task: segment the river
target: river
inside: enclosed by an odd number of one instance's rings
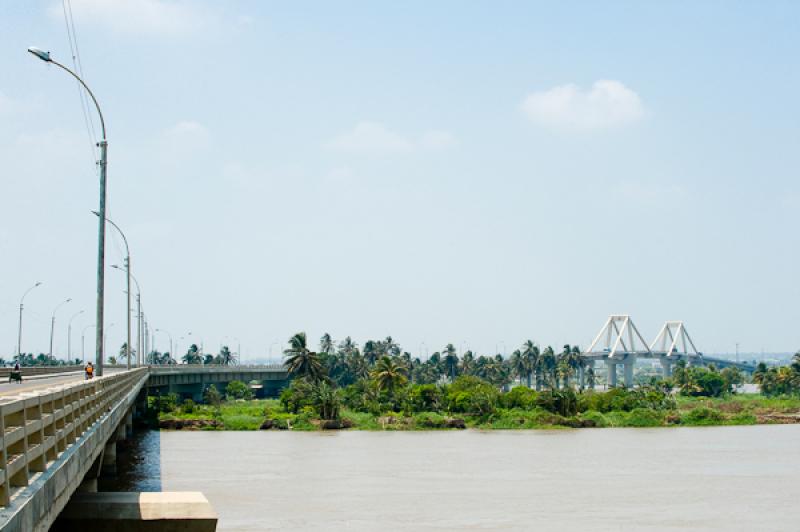
[[[575,531],[800,530],[800,424],[735,427],[639,429],[597,429],[537,431],[325,432],[145,432],[136,437],[120,479],[125,490],[203,491],[219,514],[219,531],[301,530],[326,531],[384,531],[510,530]]]

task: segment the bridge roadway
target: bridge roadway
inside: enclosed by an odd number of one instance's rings
[[[32,377],[21,384],[7,382],[0,385],[0,532],[48,531],[65,507],[97,507],[104,519],[116,519],[110,503],[127,505],[127,510],[119,510],[120,519],[128,519],[127,524],[114,525],[111,529],[139,530],[130,516],[152,515],[159,503],[149,498],[125,498],[120,495],[96,493],[98,477],[116,474],[116,443],[132,436],[134,416],[143,414],[147,393],[179,393],[185,397],[200,395],[205,385],[216,384],[222,387],[231,380],[258,381],[276,389],[286,382],[287,372],[282,366],[262,366],[210,367],[181,365],[144,367],[127,371],[122,368],[107,368],[105,375],[86,381],[80,372],[68,371],[53,375]],[[182,521],[179,530],[213,530],[217,522],[212,509],[190,494],[161,494],[163,514]],[[85,522],[75,525],[79,529],[91,529],[98,524]],[[80,501],[70,502],[75,492],[81,492]],[[74,517],[86,512],[72,511],[65,514]],[[147,501],[147,512],[137,505]],[[184,500],[177,511],[175,500]],[[175,512],[187,512],[176,517]]]

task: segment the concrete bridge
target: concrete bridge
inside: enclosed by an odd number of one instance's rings
[[[603,362],[606,367],[609,386],[616,386],[618,367],[622,365],[624,384],[627,388],[633,386],[633,371],[636,361],[640,359],[657,359],[660,363],[665,377],[671,376],[674,364],[681,360],[690,365],[708,365],[713,363],[719,368],[736,367],[751,374],[756,368],[752,364],[735,362],[706,356],[697,349],[685,326],[682,321],[667,321],[651,343],[647,343],[629,315],[611,315],[607,320],[586,351],[580,353],[584,363],[579,372],[580,385],[584,386],[585,370],[594,367],[597,361]]]
[[[190,364],[190,365],[176,364],[178,365],[150,366],[150,377],[146,384],[148,395],[163,395],[174,392],[182,398],[190,398],[196,401],[202,400],[203,391],[213,384],[223,394],[228,383],[235,380],[247,383],[258,381],[260,387],[260,393],[267,396],[276,395],[288,382],[288,374],[283,364],[252,366],[225,366]]]
[[[216,516],[201,494],[130,494],[96,493],[98,476],[116,473],[116,444],[132,435],[134,417],[144,413],[146,394],[173,393],[198,399],[207,385],[214,384],[222,389],[232,380],[258,381],[275,391],[287,381],[288,376],[283,366],[206,366],[178,365],[131,369],[110,369],[107,375],[84,382],[82,375],[71,372],[42,380],[35,389],[25,388],[17,394],[4,390],[0,400],[0,531],[47,531],[55,522],[57,530],[164,530],[164,528],[140,528],[129,522],[149,516],[149,523],[178,519],[183,521],[180,530],[215,530]],[[72,526],[63,525],[66,518]],[[127,521],[124,526],[117,518]]]

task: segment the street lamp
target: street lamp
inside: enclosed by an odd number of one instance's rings
[[[82,359],[85,365],[86,360],[85,353],[85,347],[84,342],[86,329],[87,330],[90,328],[96,327],[96,325],[87,325],[83,330],[81,336],[81,349]]]
[[[17,354],[19,359],[21,352],[22,327],[23,305],[24,299],[28,293],[43,283],[37,282],[33,286],[28,289],[23,295],[20,301],[19,312],[19,318],[18,339]]]
[[[175,354],[173,350],[173,342],[171,334],[167,331],[163,329],[157,329],[159,328],[155,329],[155,332],[162,332],[168,335],[170,344],[170,354],[171,358],[175,358]]]
[[[112,268],[126,272],[128,280],[128,344],[130,348],[130,280],[133,279],[137,288],[137,366],[141,366],[142,358],[141,350],[142,344],[142,322],[141,299],[141,290],[137,279],[130,273],[130,261],[128,256],[126,263],[126,268],[122,268],[117,265],[111,265]],[[128,349],[128,360],[130,360],[130,349]],[[126,242],[126,250],[127,248],[127,240]],[[108,221],[113,224],[109,219]]]
[[[71,353],[71,326],[73,319],[79,315],[84,313],[84,310],[80,310],[71,317],[68,324],[68,362],[72,360]]]
[[[49,357],[51,364],[53,361],[53,349],[54,331],[55,317],[56,313],[60,307],[70,302],[73,299],[69,298],[57,305],[54,310],[51,319],[50,344],[49,353]]]
[[[126,357],[127,365],[127,369],[130,370],[131,362],[131,279],[131,275],[130,271],[131,267],[131,260],[130,251],[127,239],[124,233],[117,224],[107,217],[106,220],[108,222],[119,232],[123,239],[126,250],[126,256],[124,260],[125,271],[127,272],[127,301],[126,306],[127,328]],[[100,218],[100,213],[96,211],[91,212]]]
[[[105,247],[106,194],[107,146],[106,128],[100,107],[93,93],[82,79],[74,72],[51,58],[50,53],[35,47],[29,47],[28,51],[43,61],[56,65],[71,75],[80,83],[90,96],[98,112],[101,124],[102,138],[98,144],[100,148],[100,184],[98,240],[97,278],[96,353],[96,371],[98,376],[103,376],[103,359],[104,337],[103,331],[104,311],[104,283]]]

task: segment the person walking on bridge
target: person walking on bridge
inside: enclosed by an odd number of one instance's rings
[[[88,362],[85,368],[85,379],[88,380],[93,378],[94,369],[92,363]]]

